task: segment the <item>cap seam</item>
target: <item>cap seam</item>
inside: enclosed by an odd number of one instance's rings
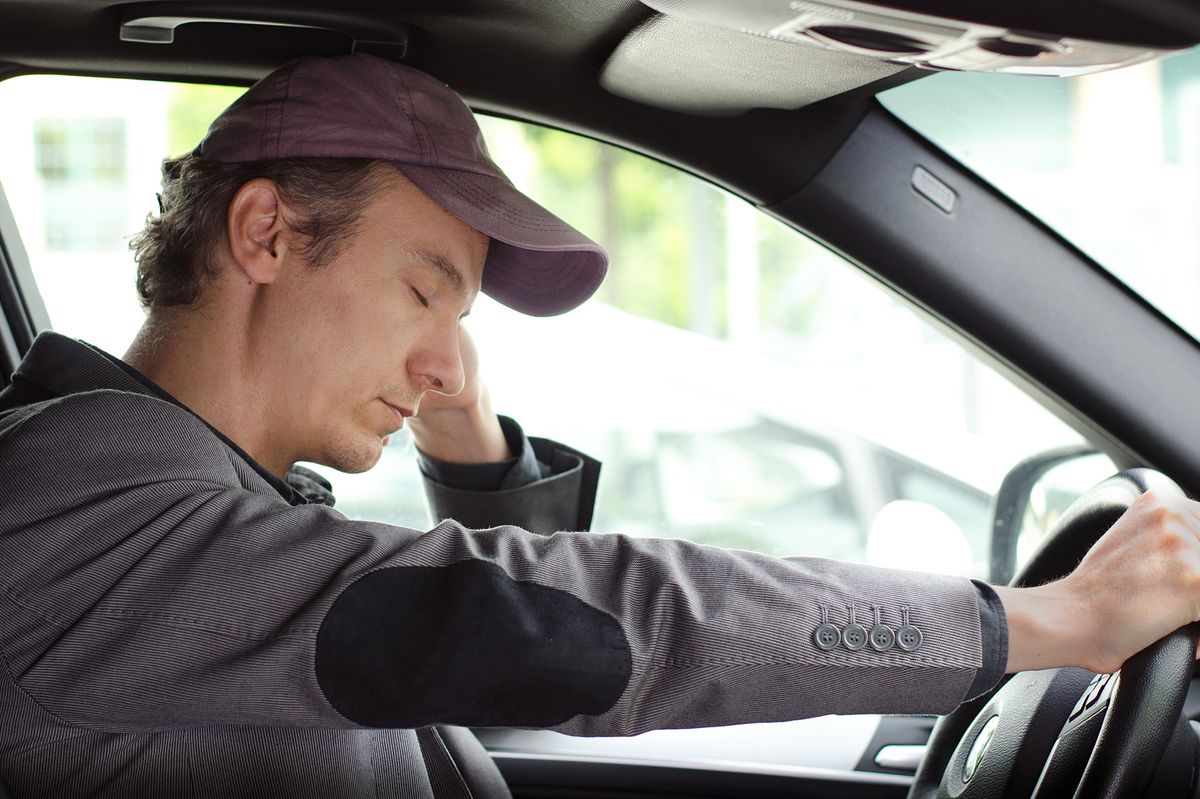
[[[476,187],[470,187],[452,180],[449,176],[439,173],[446,171],[432,167],[431,176],[444,184],[456,193],[462,198],[471,202],[482,209],[481,200],[491,201],[495,206],[489,204],[486,210],[502,220],[514,223],[527,230],[550,232],[566,232],[579,233],[572,227],[562,222],[552,225],[538,225],[523,217],[519,217],[498,204],[498,198],[493,195],[484,193]]]
[[[290,96],[290,82],[294,75],[295,68],[294,66],[286,72],[281,89],[281,96],[278,101],[276,108],[276,122],[274,140],[274,149],[276,158],[282,149],[281,145],[284,111],[284,104]]]
[[[412,93],[402,72],[396,70],[395,75],[398,83],[403,92],[397,92],[393,85],[393,92],[398,104],[412,126],[420,147],[422,159],[428,161],[431,148],[431,139],[423,123],[415,113],[411,103]]]
[[[268,134],[270,130],[270,123],[271,105],[267,105],[263,112],[262,127],[260,131],[258,150],[257,155],[261,158],[266,156],[267,150]],[[272,95],[274,95],[275,89],[281,79],[282,76],[276,76],[273,82],[272,89]]]

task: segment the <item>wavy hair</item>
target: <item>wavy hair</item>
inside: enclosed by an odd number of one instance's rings
[[[212,277],[214,255],[227,233],[228,206],[239,189],[250,180],[263,177],[275,183],[283,200],[295,214],[285,220],[296,236],[292,243],[314,268],[324,267],[335,257],[354,230],[366,206],[382,189],[391,166],[387,162],[367,159],[297,158],[222,164],[191,154],[163,162],[159,213],[148,215],[144,229],[132,238],[129,245],[137,263],[136,285],[140,302],[146,310],[191,304],[197,299],[205,282]]]

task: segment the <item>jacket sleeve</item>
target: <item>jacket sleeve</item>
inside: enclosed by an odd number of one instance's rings
[[[518,526],[535,533],[548,534],[558,531],[587,531],[591,525],[599,480],[600,462],[583,453],[548,439],[528,438],[515,420],[500,416],[501,426],[515,455],[511,463],[478,466],[441,463],[417,450],[427,500],[433,521],[453,519],[469,527],[483,528],[503,524]],[[496,472],[480,476],[481,471]]]
[[[426,532],[351,520],[320,504],[297,506],[247,488],[259,479],[190,413],[155,399],[100,390],[51,402],[0,438],[0,472],[14,501],[0,517],[0,561],[6,565],[0,597],[0,645],[11,676],[26,693],[67,723],[120,733],[223,724],[416,727],[431,724],[543,727],[582,735],[630,735],[653,729],[771,721],[830,713],[947,711],[960,702],[982,662],[976,592],[968,580],[804,558],[780,559],[665,540],[567,532],[542,537],[510,525],[474,530],[449,520]],[[820,648],[822,621],[846,628],[851,612],[869,629],[874,608],[892,629],[909,624],[911,649]]]

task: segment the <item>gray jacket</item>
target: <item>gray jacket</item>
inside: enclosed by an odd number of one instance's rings
[[[22,368],[25,379],[58,396],[16,405],[0,416],[0,682],[0,778],[16,797],[89,794],[181,796],[431,796],[437,781],[413,729],[435,724],[544,727],[579,735],[630,735],[653,729],[781,720],[828,713],[948,711],[962,701],[982,664],[980,608],[971,581],[806,558],[779,559],[687,543],[565,531],[544,537],[510,525],[473,530],[449,518],[426,532],[352,520],[323,504],[290,504],[256,464],[186,409],[157,397],[102,354],[61,336],[42,335]],[[557,506],[573,525],[579,512],[577,488]],[[516,491],[557,493],[549,480]],[[893,639],[873,629],[876,610]]]

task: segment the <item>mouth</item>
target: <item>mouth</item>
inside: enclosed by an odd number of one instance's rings
[[[392,412],[396,422],[396,431],[403,427],[405,419],[413,415],[413,412],[409,409],[394,405],[381,398],[381,402]]]

